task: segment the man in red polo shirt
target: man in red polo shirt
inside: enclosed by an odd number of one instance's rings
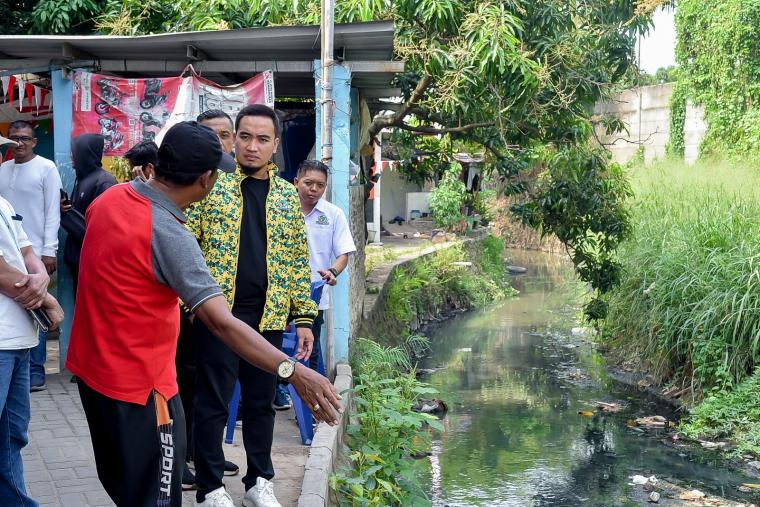
[[[218,168],[229,173],[237,169],[233,159],[224,153],[214,131],[195,122],[182,122],[169,129],[159,150],[154,178],[146,182],[139,179],[107,190],[86,210],[87,228],[81,255],[78,293],[66,366],[76,376],[91,435],[99,478],[113,501],[120,507],[181,506],[181,477],[185,451],[185,421],[176,381],[175,355],[179,324],[179,297],[219,338],[249,363],[289,381],[310,406],[314,406],[317,419],[333,424],[338,421],[335,410],[341,411],[338,395],[328,381],[270,345],[261,335],[231,315],[223,294],[211,276],[194,236],[182,225],[185,219],[182,209],[206,196],[216,181]],[[223,504],[230,498],[223,487],[207,495]]]

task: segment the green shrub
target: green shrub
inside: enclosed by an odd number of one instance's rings
[[[495,190],[489,189],[485,189],[477,192],[473,195],[473,209],[481,218],[481,219],[487,223],[493,222],[496,218],[497,200],[497,194]]]
[[[430,192],[429,204],[436,224],[440,227],[450,227],[463,219],[462,209],[466,196],[466,186],[459,178],[459,170],[453,169],[445,173],[438,185]],[[460,169],[458,164],[454,166]]]

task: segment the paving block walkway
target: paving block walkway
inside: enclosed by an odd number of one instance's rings
[[[31,420],[29,430],[29,444],[22,452],[28,491],[43,507],[81,507],[113,506],[97,478],[89,432],[79,397],[76,384],[70,382],[71,375],[54,373],[47,376],[48,390],[31,394]],[[296,507],[300,495],[308,449],[301,445],[293,410],[278,413],[275,429],[273,459],[276,472],[274,483],[275,494],[284,507]],[[233,445],[224,445],[226,457],[240,466],[242,472],[245,468],[245,455],[239,426],[235,432]],[[242,475],[224,478],[226,485],[236,504],[240,506],[244,492],[241,480]],[[195,506],[195,492],[186,492],[183,497],[183,506]],[[57,350],[50,350],[52,356],[57,360]],[[52,341],[50,349],[57,349],[57,343]]]

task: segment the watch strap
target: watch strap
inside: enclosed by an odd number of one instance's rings
[[[339,274],[337,270],[335,268],[331,267],[327,269],[329,270],[328,271],[332,273],[335,278],[337,278]]]

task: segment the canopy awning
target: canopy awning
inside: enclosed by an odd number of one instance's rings
[[[0,36],[0,72],[36,72],[51,65],[93,68],[102,72],[128,77],[161,77],[179,75],[189,63],[204,77],[223,85],[242,82],[253,74],[266,70],[274,70],[276,95],[280,97],[314,97],[314,60],[320,58],[320,26],[279,26],[231,30],[172,33],[141,36],[82,36],[12,35]],[[340,24],[335,26],[335,56],[351,69],[353,86],[367,91],[370,97],[386,97],[400,95],[399,90],[390,86],[394,75],[404,70],[404,62],[393,60],[393,24],[390,20],[364,23]]]

